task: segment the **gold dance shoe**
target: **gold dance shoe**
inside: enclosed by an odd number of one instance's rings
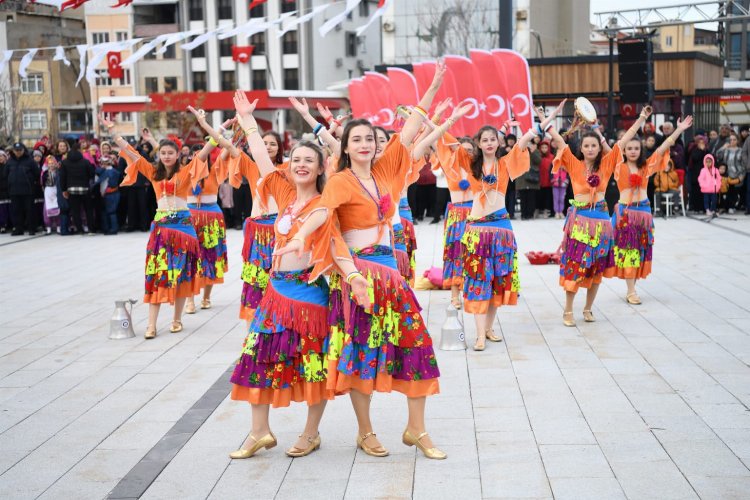
[[[157,331],[155,327],[148,327],[144,335],[145,340],[146,339],[152,339],[156,337],[157,335]]]
[[[631,293],[626,295],[626,302],[632,305],[638,305],[642,304],[642,302],[640,298],[636,292]]]
[[[450,303],[451,301],[451,305],[457,310],[461,310],[462,309],[462,305],[461,300],[459,297],[452,297]]]
[[[273,433],[269,433],[257,440],[253,435],[248,436],[256,443],[249,449],[240,449],[230,453],[229,456],[233,459],[246,459],[251,457],[258,451],[263,448],[270,449],[277,445],[277,441]]]
[[[194,301],[190,301],[185,304],[185,306],[184,310],[185,314],[194,314],[196,313],[196,309]]]
[[[563,317],[563,324],[568,327],[574,327],[577,325],[573,316],[573,312],[572,311],[570,312],[564,312]]]
[[[294,446],[286,451],[286,455],[292,457],[297,458],[306,456],[310,454],[314,451],[319,449],[321,444],[321,439],[319,434],[314,437],[307,436],[301,435],[298,437],[305,437],[308,442],[308,446],[305,448],[298,448]]]
[[[596,320],[591,310],[583,310],[583,316],[585,321],[588,322],[595,322]]]
[[[435,447],[431,448],[428,448],[421,443],[421,439],[429,435],[427,432],[423,432],[416,438],[407,431],[409,430],[405,430],[402,436],[403,443],[408,446],[415,446],[422,451],[426,458],[438,460],[442,460],[447,458],[447,454]]]
[[[201,309],[208,309],[212,308],[210,299],[203,299],[201,302]]]
[[[487,339],[493,342],[502,342],[503,338],[494,334],[494,330],[492,329],[487,329],[485,333],[486,339]]]
[[[369,432],[364,435],[357,437],[357,446],[361,449],[367,454],[371,456],[378,457],[384,457],[389,455],[389,452],[382,445],[375,448],[372,448],[363,443],[364,441],[371,436],[375,437],[377,435],[373,432]]]
[[[183,329],[183,325],[181,321],[179,320],[173,320],[172,324],[170,327],[170,332],[175,333],[181,332]]]

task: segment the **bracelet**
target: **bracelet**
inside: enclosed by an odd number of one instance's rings
[[[432,121],[435,125],[439,124],[440,120],[440,116],[436,114],[436,115],[433,116]]]
[[[424,119],[428,119],[428,115],[427,113],[424,109],[417,105],[416,104],[413,108],[413,110],[419,113],[423,118]]]
[[[216,141],[213,137],[209,137],[208,139],[208,143],[214,147],[218,147],[218,143]]]
[[[249,127],[251,128],[243,129],[244,134],[247,136],[251,135],[253,133],[258,131],[258,128],[256,127]]]
[[[669,137],[663,142],[670,144],[670,145],[674,145],[675,143],[675,141],[670,137]]]
[[[290,241],[298,241],[302,244],[303,248],[305,244],[305,238],[299,235],[295,235]]]
[[[501,129],[499,130],[498,131],[499,135],[503,136],[504,138],[507,135],[506,132],[505,132]]]
[[[544,129],[545,133],[551,129],[553,128],[553,124],[551,123],[549,123]]]
[[[606,142],[606,138],[603,136],[601,136],[600,141],[600,143],[604,143]]]
[[[536,123],[536,129],[535,131],[537,136],[542,137],[545,135],[545,129],[544,131],[541,127],[541,123]],[[533,132],[533,128],[529,130]]]
[[[351,281],[356,277],[358,276],[363,277],[363,276],[359,271],[355,271],[348,274],[345,280],[347,284],[351,285]]]
[[[334,124],[338,127],[342,126],[342,122],[341,121],[337,119],[334,119],[329,123]]]
[[[448,118],[444,123],[445,126],[446,124],[448,129],[449,129],[455,124],[455,120],[452,118]]]
[[[313,134],[317,136],[323,128],[323,125],[319,123],[317,123],[313,129]]]

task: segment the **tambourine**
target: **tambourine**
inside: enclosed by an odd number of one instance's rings
[[[574,103],[574,118],[569,129],[565,134],[566,137],[573,133],[577,130],[587,125],[592,125],[596,123],[597,119],[596,110],[590,101],[583,97],[578,97]]]

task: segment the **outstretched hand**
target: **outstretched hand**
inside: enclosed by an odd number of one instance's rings
[[[206,112],[202,109],[197,109],[190,105],[187,105],[187,110],[195,116],[198,122],[202,122],[205,121]]]
[[[678,119],[677,122],[677,127],[679,130],[684,131],[688,129],[692,126],[693,120],[692,116],[691,115],[687,115],[684,119]]]
[[[256,99],[251,103],[244,91],[237,89],[234,95],[233,100],[236,112],[240,115],[252,115],[258,103],[258,99]]]
[[[319,102],[317,102],[316,105],[318,111],[323,118],[329,123],[333,121],[334,119],[333,115],[328,106],[324,106]]]
[[[441,116],[444,112],[452,106],[452,101],[450,97],[449,97],[444,100],[440,102],[436,105],[435,111],[435,115]]]
[[[653,110],[653,108],[649,105],[645,105],[647,106],[644,106],[640,114],[640,116],[646,119],[652,114]]]
[[[288,99],[295,109],[300,115],[305,116],[309,114],[309,106],[305,98],[302,98],[301,101],[294,97],[289,97]]]
[[[296,253],[297,258],[301,258],[304,251],[304,246],[299,239],[292,239],[283,247],[275,249],[273,253],[274,256],[280,256],[292,253]]]
[[[111,129],[115,126],[114,121],[110,120],[108,120],[105,118],[103,113],[99,113],[99,120],[102,125],[107,129]]]
[[[431,86],[434,89],[439,89],[443,82],[444,77],[447,70],[447,67],[444,61],[441,59],[436,62],[435,72]]]
[[[475,105],[470,103],[463,106],[456,108],[454,108],[450,118],[455,121],[459,120],[461,118],[468,113],[468,111]]]

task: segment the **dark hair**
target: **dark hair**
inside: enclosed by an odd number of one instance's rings
[[[646,153],[645,148],[641,142],[637,137],[633,137],[629,142],[635,141],[639,144],[640,150],[639,156],[636,161],[636,165],[639,170],[645,167],[647,163]]]
[[[269,135],[273,136],[277,142],[278,148],[277,153],[275,158],[271,158],[272,162],[276,165],[282,164],[284,161],[284,147],[282,139],[280,134],[273,130],[269,130],[269,131],[262,133],[262,139]]]
[[[476,145],[474,149],[474,156],[471,163],[471,171],[475,179],[481,180],[483,176],[483,154],[479,146],[481,137],[485,132],[492,132],[499,141],[499,135],[497,130],[494,126],[486,125],[479,129],[474,138],[474,141]],[[497,147],[494,157],[499,158],[503,155],[500,147]]]
[[[385,136],[387,141],[390,140],[391,135],[386,129],[381,126],[373,126],[374,130],[377,131],[382,131]],[[376,133],[376,137],[377,139],[377,135]]]
[[[321,147],[311,141],[305,140],[300,140],[292,148],[290,152],[290,163],[294,152],[301,147],[306,147],[312,149],[315,153],[317,157],[319,167],[323,167],[323,171],[316,179],[316,188],[318,193],[322,193],[326,181],[324,159],[324,155]]]
[[[375,136],[375,130],[372,124],[367,119],[356,119],[354,120],[350,120],[346,125],[343,132],[341,140],[340,149],[341,153],[337,167],[337,171],[339,172],[351,167],[349,156],[348,154],[344,152],[348,146],[349,136],[353,128],[359,126],[367,126]]]
[[[156,166],[156,171],[154,175],[154,180],[158,181],[167,179],[173,177],[179,170],[181,166],[178,157],[178,161],[175,164],[172,174],[168,177],[166,166],[161,161],[160,157],[157,157]],[[164,139],[159,144],[159,150],[165,147],[170,147],[174,149],[179,154],[180,149],[177,144],[173,141]]]
[[[602,158],[603,154],[603,149],[601,145],[599,136],[593,131],[587,131],[581,135],[579,145],[578,152],[576,156],[579,160],[583,161],[582,145],[585,138],[593,138],[599,146],[599,153],[595,159],[592,171],[594,172],[598,172]]]

